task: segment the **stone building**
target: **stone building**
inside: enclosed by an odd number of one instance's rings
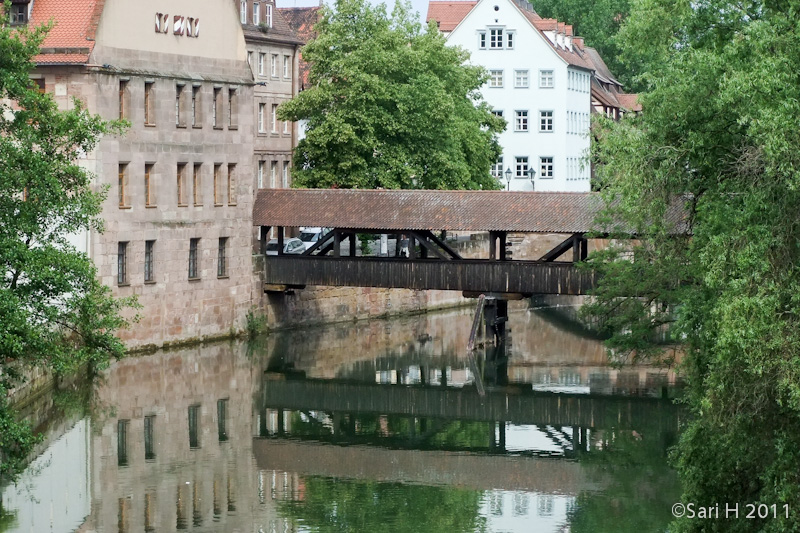
[[[298,93],[299,51],[302,42],[288,25],[281,12],[275,7],[274,0],[236,0],[247,49],[247,56],[254,79],[253,135],[255,179],[254,186],[260,188],[289,187],[291,182],[291,160],[293,148],[297,143],[297,124],[277,120],[277,107]]]
[[[106,232],[76,236],[74,243],[95,261],[100,279],[117,296],[138,296],[142,321],[120,335],[132,347],[222,335],[242,326],[253,297],[252,228],[255,117],[252,73],[247,63],[247,44],[236,6],[228,2],[89,0],[36,0],[15,2],[16,23],[42,24],[52,20],[55,24],[42,46],[33,77],[64,109],[72,106],[73,97],[84,102],[89,111],[108,119],[125,119],[131,124],[122,136],[106,136],[81,164],[95,175],[96,188],[108,188],[102,212]],[[283,124],[276,136],[280,138],[281,166],[291,148],[291,127],[284,133]],[[282,54],[275,86],[290,87],[292,82],[281,68]]]

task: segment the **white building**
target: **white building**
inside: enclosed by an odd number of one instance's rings
[[[503,155],[492,168],[492,174],[509,190],[566,191],[589,191],[591,171],[588,163],[590,115],[592,111],[593,74],[596,69],[582,39],[572,35],[572,27],[552,19],[542,19],[526,0],[481,0],[475,1],[429,1],[427,20],[434,20],[447,38],[449,44],[462,47],[471,52],[471,62],[489,70],[490,78],[483,91],[483,98],[507,121],[508,127],[499,137]],[[529,171],[535,171],[535,183]]]

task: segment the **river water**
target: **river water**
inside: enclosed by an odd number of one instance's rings
[[[40,453],[17,485],[2,489],[0,532],[293,532],[297,531],[520,532],[664,532],[679,494],[675,473],[667,466],[668,449],[676,440],[681,414],[668,399],[675,394],[676,376],[659,368],[637,367],[615,370],[607,365],[602,342],[557,311],[516,309],[510,315],[511,341],[507,353],[485,345],[469,357],[466,348],[472,317],[469,309],[394,319],[349,323],[279,332],[250,342],[225,342],[128,358],[112,365],[97,383],[48,395],[32,415],[45,435]]]

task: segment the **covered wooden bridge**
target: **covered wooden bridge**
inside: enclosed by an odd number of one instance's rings
[[[595,228],[594,221],[604,204],[599,195],[591,193],[566,193],[479,191],[288,189],[266,189],[258,192],[254,207],[254,224],[260,228],[262,254],[265,250],[270,228],[277,228],[278,255],[265,257],[265,290],[281,290],[312,285],[457,290],[467,293],[529,294],[584,294],[595,285],[594,272],[576,268],[575,263],[585,259],[587,252],[586,234]],[[561,233],[569,236],[537,261],[513,260],[509,251],[508,233]],[[408,244],[406,257],[357,257],[356,235],[365,233],[392,235]],[[303,255],[282,254],[285,230],[302,226],[333,228]],[[489,242],[485,257],[480,259],[465,259],[444,235],[453,232],[489,232]]]

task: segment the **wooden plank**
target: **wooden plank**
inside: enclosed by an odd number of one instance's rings
[[[331,258],[315,256],[286,256],[266,256],[265,261],[265,282],[275,284],[304,285],[347,286],[455,290],[459,291],[534,294],[586,294],[595,285],[595,274],[590,271],[580,271],[571,263],[519,261],[498,261],[476,260],[445,261],[430,259],[394,259],[363,257],[359,258]]]

